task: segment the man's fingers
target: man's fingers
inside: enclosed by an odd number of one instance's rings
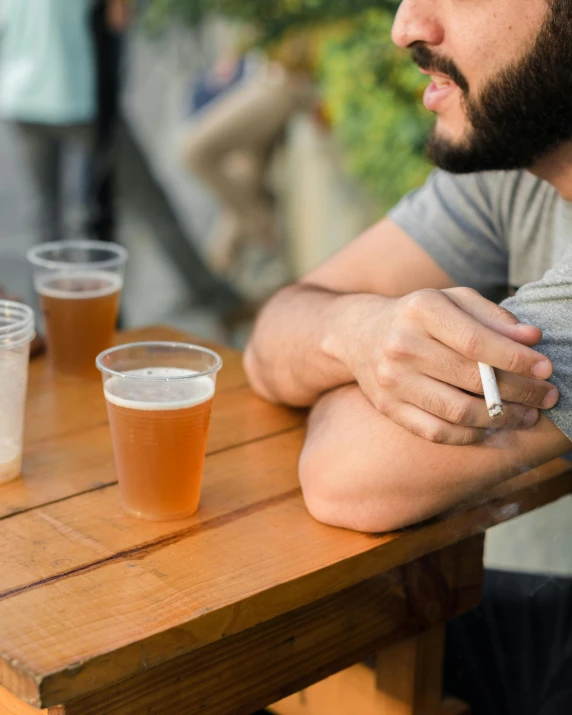
[[[428,310],[426,328],[435,339],[451,348],[461,355],[473,362],[482,362],[496,368],[528,377],[547,379],[552,373],[552,364],[544,355],[485,326],[478,320],[461,309],[451,301],[449,310],[446,305],[435,306],[433,311]]]
[[[516,316],[501,306],[483,297],[475,290],[468,288],[455,288],[441,291],[453,302],[465,312],[471,315],[482,324],[498,333],[523,344],[533,346],[539,343],[542,338],[542,331],[539,327],[522,324]]]
[[[426,352],[422,363],[418,364],[418,368],[427,376],[475,394],[483,394],[481,376],[476,362],[467,359],[448,347],[435,342],[434,349]],[[502,400],[540,409],[548,409],[554,406],[558,399],[558,392],[554,385],[546,381],[517,375],[500,370],[496,373]]]
[[[453,425],[480,429],[497,428],[503,427],[513,429],[532,427],[537,421],[539,417],[539,410],[518,404],[508,402],[503,405],[503,414],[492,423],[484,398],[468,394],[448,384],[423,377],[416,380],[416,390],[408,390],[405,384],[400,397],[405,401]]]
[[[503,400],[541,409],[550,409],[556,405],[559,399],[559,392],[557,388],[549,382],[542,380],[536,380],[532,378],[527,378],[511,373],[501,371],[497,371],[497,380],[501,396]]]
[[[411,404],[405,403],[398,403],[389,417],[394,422],[419,437],[437,444],[463,446],[481,442],[487,437],[487,430],[458,426],[447,422]]]

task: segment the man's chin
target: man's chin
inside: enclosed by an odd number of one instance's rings
[[[443,146],[447,146],[453,151],[463,150],[470,146],[471,142],[471,127],[464,124],[461,126],[454,126],[443,118],[438,117],[434,127],[430,135],[430,140]]]
[[[437,167],[451,173],[458,174],[467,174],[497,168],[490,165],[490,157],[484,156],[468,140],[458,141],[452,141],[435,132],[430,136],[426,150],[428,159]]]

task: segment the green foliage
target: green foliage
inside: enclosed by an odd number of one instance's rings
[[[421,99],[425,81],[407,54],[395,47],[390,38],[393,17],[389,12],[376,10],[364,13],[346,32],[323,42],[321,57],[321,71],[323,91],[334,129],[342,142],[350,171],[365,184],[384,210],[391,206],[408,191],[422,184],[430,171],[430,166],[424,155],[424,146],[433,121],[431,115],[424,109]]]
[[[167,23],[177,22],[195,28],[208,14],[219,14],[252,27],[261,45],[272,44],[292,30],[317,27],[338,29],[324,31],[321,43],[320,77],[325,101],[334,130],[343,144],[349,171],[366,186],[384,211],[408,191],[422,184],[431,168],[423,155],[426,139],[433,122],[431,116],[422,105],[423,78],[406,53],[393,46],[390,35],[394,12],[400,0],[144,0],[148,27],[158,31]]]
[[[356,16],[368,9],[381,7],[395,10],[400,0],[144,0],[145,13],[150,27],[157,31],[167,22],[178,21],[194,27],[208,14],[218,14],[253,25],[257,30],[262,43],[278,40],[289,30],[302,28]]]

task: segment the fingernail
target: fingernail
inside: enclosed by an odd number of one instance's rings
[[[526,413],[524,417],[523,424],[524,427],[531,427],[537,423],[539,416],[539,411],[531,407]]]
[[[535,364],[532,368],[531,372],[532,376],[542,379],[546,379],[551,376],[552,372],[552,365],[550,361],[546,360],[542,360]]]
[[[542,403],[542,409],[550,409],[556,405],[559,399],[559,393],[557,389],[551,389],[547,394],[544,399]]]

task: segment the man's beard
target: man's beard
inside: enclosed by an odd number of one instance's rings
[[[423,44],[412,47],[412,57],[421,68],[449,75],[461,89],[464,107],[470,126],[467,135],[462,141],[454,142],[443,137],[434,129],[427,146],[427,153],[430,160],[441,168],[454,173],[466,173],[490,170],[507,170],[528,168],[566,141],[572,139],[572,71],[570,57],[572,50],[572,8],[569,0],[551,0],[548,18],[538,36],[534,46],[525,57],[499,74],[489,82],[476,100],[470,97],[468,82],[452,61],[438,56]]]

